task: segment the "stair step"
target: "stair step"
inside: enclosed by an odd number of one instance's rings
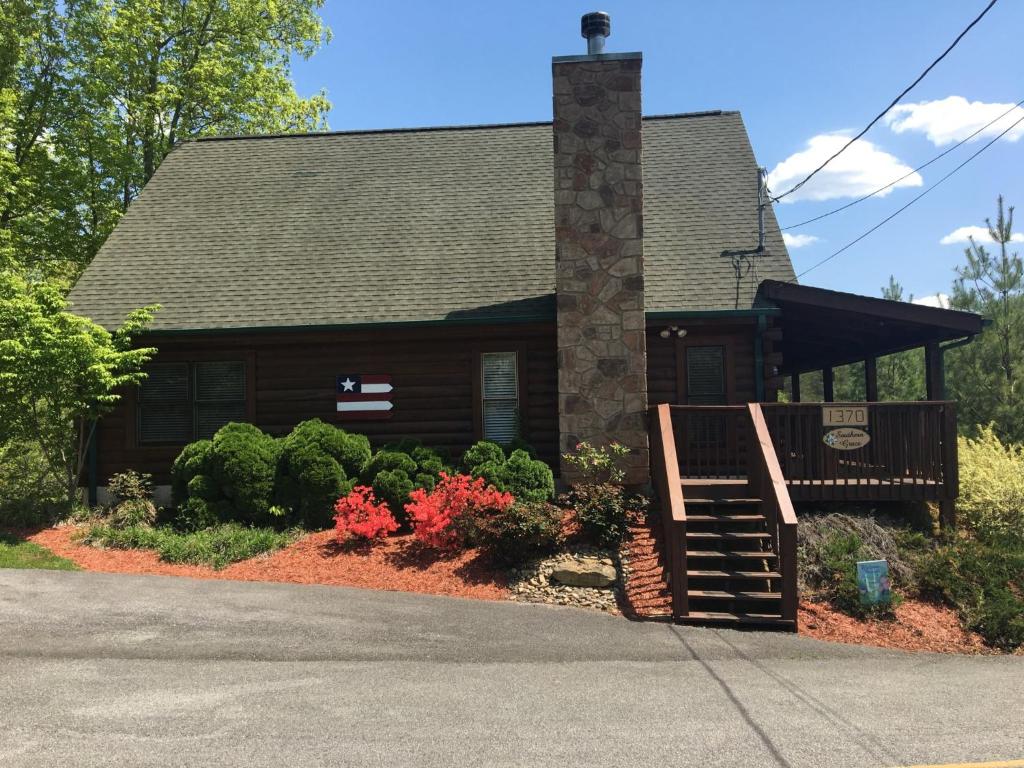
[[[791,626],[792,622],[783,618],[777,614],[716,612],[702,611],[690,611],[687,616],[682,618],[683,622],[703,621],[708,622],[721,622],[766,625],[776,625]]]
[[[710,590],[689,590],[687,595],[691,598],[697,598],[723,600],[760,600],[773,601],[781,599],[781,593],[738,591],[737,592]]]
[[[760,505],[762,500],[758,498],[687,498],[683,499],[686,505]]]
[[[716,523],[733,523],[756,522],[762,522],[766,520],[766,516],[759,514],[727,514],[718,515],[714,514],[699,514],[693,515],[687,514],[687,522]]]
[[[774,571],[738,571],[734,570],[730,571],[724,570],[687,570],[687,578],[751,579],[776,579],[781,578],[781,574]]]
[[[736,558],[759,559],[776,559],[776,554],[769,552],[747,551],[728,551],[724,552],[705,550],[690,550],[685,554],[689,558]]]
[[[763,532],[695,532],[687,531],[686,535],[688,539],[693,538],[719,540],[761,540],[772,539],[771,534]]]

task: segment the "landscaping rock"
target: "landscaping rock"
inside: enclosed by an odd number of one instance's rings
[[[596,558],[582,558],[578,559],[568,558],[555,565],[551,574],[551,579],[564,585],[575,587],[608,587],[615,582],[617,575],[616,569]]]
[[[554,604],[610,611],[616,611],[619,603],[620,583],[617,577],[618,558],[616,554],[589,547],[579,546],[568,552],[545,559],[534,561],[510,572],[510,599],[526,602]],[[586,586],[572,586],[558,581],[553,577],[555,570],[564,568],[569,564],[595,564],[611,574],[611,582],[604,577],[604,587]]]

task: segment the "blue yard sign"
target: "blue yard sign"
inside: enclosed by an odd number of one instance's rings
[[[861,605],[870,605],[887,604],[891,602],[891,585],[887,561],[883,560],[863,561],[857,563],[857,579],[860,596]]]

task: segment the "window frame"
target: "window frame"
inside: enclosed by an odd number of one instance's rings
[[[695,334],[676,339],[676,403],[683,405],[689,404],[687,360],[687,350],[691,347],[723,347],[725,386],[724,405],[737,405],[734,355],[736,339],[732,336],[721,334]]]
[[[133,388],[133,403],[134,417],[131,422],[134,429],[129,441],[131,446],[143,449],[185,445],[199,439],[199,410],[202,405],[214,403],[240,403],[244,412],[246,421],[253,421],[253,399],[252,382],[250,374],[253,368],[251,356],[222,355],[192,357],[185,359],[165,359],[152,361],[148,366],[186,366],[186,399],[173,401],[187,406],[190,417],[190,437],[183,441],[158,439],[147,440],[144,436],[142,418],[146,402],[142,397],[143,385]],[[201,364],[230,363],[242,365],[242,399],[199,399],[197,381],[198,369]]]
[[[524,440],[529,440],[528,397],[527,359],[529,351],[525,344],[513,342],[497,342],[493,344],[475,344],[472,349],[472,393],[473,435],[475,441],[486,439],[484,435],[483,358],[484,354],[514,354],[516,361],[517,416],[518,436]]]

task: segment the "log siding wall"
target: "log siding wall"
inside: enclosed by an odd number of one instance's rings
[[[310,331],[154,337],[143,341],[159,348],[155,362],[243,359],[246,363],[248,420],[270,433],[282,436],[303,419],[317,418],[369,436],[375,445],[411,436],[458,455],[478,438],[480,431],[479,354],[490,351],[517,351],[524,436],[553,467],[558,465],[557,361],[554,323],[455,328],[392,329],[368,331]],[[682,403],[679,358],[687,344],[725,344],[728,361],[730,402],[743,403],[755,399],[753,325],[704,321],[698,325],[679,323],[689,329],[685,339],[661,339],[658,332],[665,324],[652,324],[648,329],[648,377],[650,403]],[[110,474],[128,469],[151,473],[158,484],[169,483],[169,468],[182,446],[137,444],[135,392],[129,390],[116,410],[102,419],[97,427],[97,482],[103,486]],[[395,410],[390,420],[344,422],[335,410],[335,377],[343,373],[388,374],[393,378]]]

